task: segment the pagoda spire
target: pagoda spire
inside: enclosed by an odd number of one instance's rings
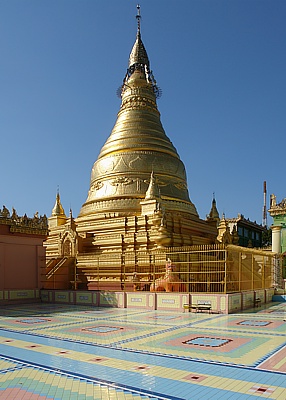
[[[142,72],[141,80],[145,78],[146,83],[150,85],[151,90],[155,95],[155,97],[159,98],[162,92],[160,88],[158,87],[152,71],[150,69],[150,64],[146,49],[141,38],[141,18],[140,5],[137,5],[137,13],[136,17],[137,21],[137,33],[135,42],[130,53],[128,66],[126,74],[123,80],[123,85],[119,89],[118,95],[122,97],[124,92],[128,86],[129,80],[135,72]]]
[[[220,220],[219,215],[219,213],[216,206],[215,194],[213,193],[212,207],[211,208],[209,215],[207,217],[208,220],[214,220],[218,221]]]
[[[136,40],[131,51],[129,59],[129,64],[127,72],[131,67],[131,71],[129,71],[129,73],[133,73],[135,69],[139,69],[143,67],[145,73],[145,68],[149,69],[150,65],[148,56],[145,48],[143,43],[141,39],[141,20],[140,5],[137,5],[137,13],[136,17],[137,21],[137,31]]]
[[[62,216],[66,217],[64,210],[61,203],[60,198],[59,189],[57,190],[56,201],[54,207],[52,211],[52,216]]]

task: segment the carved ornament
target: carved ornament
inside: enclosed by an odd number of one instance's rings
[[[276,197],[276,196],[272,194],[270,197],[270,206],[269,213],[271,216],[282,215],[286,214],[286,198],[282,199],[282,201],[281,202],[277,204]]]
[[[12,208],[12,216],[9,211],[4,205],[2,211],[0,208],[0,224],[10,225],[10,231],[13,232],[32,234],[46,235],[48,232],[48,220],[46,216],[47,215],[39,216],[38,212],[35,213],[33,218],[29,218],[26,214],[23,216],[19,216],[14,208]]]
[[[134,180],[130,178],[124,177],[119,177],[110,182],[111,184],[111,185],[115,186],[122,185],[129,185],[134,182]]]

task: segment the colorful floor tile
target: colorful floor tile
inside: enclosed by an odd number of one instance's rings
[[[61,400],[108,399],[116,400],[149,399],[195,400],[200,399],[253,399],[262,398],[286,400],[286,303],[273,303],[264,307],[240,314],[222,315],[152,311],[45,304],[11,305],[0,310],[0,399],[34,400],[53,399]]]

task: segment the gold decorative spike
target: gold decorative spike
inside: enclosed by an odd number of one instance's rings
[[[160,198],[160,192],[158,186],[157,186],[153,171],[152,171],[149,185],[147,191],[146,190],[145,200],[157,199]]]

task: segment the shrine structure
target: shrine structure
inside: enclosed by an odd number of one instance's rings
[[[71,211],[66,215],[58,192],[52,214],[48,219],[49,234],[45,243],[47,259],[46,268],[42,272],[44,289],[111,291],[115,292],[142,291],[235,293],[248,290],[252,291],[249,303],[253,304],[254,290],[263,290],[279,285],[280,272],[273,274],[274,254],[235,246],[239,238],[235,226],[231,233],[226,219],[220,220],[214,199],[207,220],[201,219],[189,195],[185,167],[174,145],[164,131],[157,105],[161,93],[150,66],[150,62],[141,37],[141,24],[140,7],[138,6],[136,38],[129,57],[129,63],[120,88],[121,106],[114,126],[92,167],[89,191],[78,216],[74,218]],[[169,258],[172,263],[166,269],[166,262]],[[54,295],[46,292],[47,299]],[[61,299],[68,295],[60,293]]]
[[[185,167],[175,147],[166,134],[162,125],[156,101],[161,92],[154,77],[146,50],[141,37],[140,8],[138,8],[136,40],[130,53],[128,67],[119,91],[122,101],[115,125],[92,168],[89,190],[86,201],[83,205],[77,218],[65,215],[58,192],[55,206],[49,219],[49,236],[45,244],[50,275],[61,266],[70,268],[67,284],[76,280],[73,270],[75,265],[81,285],[92,288],[95,275],[110,274],[109,262],[114,271],[121,272],[123,263],[129,258],[130,273],[138,270],[140,262],[136,254],[143,250],[147,254],[143,264],[150,263],[148,253],[154,250],[164,248],[215,243],[217,233],[215,219],[201,220],[189,196]],[[98,256],[104,256],[108,259],[98,267]],[[113,260],[115,254],[120,255]]]

